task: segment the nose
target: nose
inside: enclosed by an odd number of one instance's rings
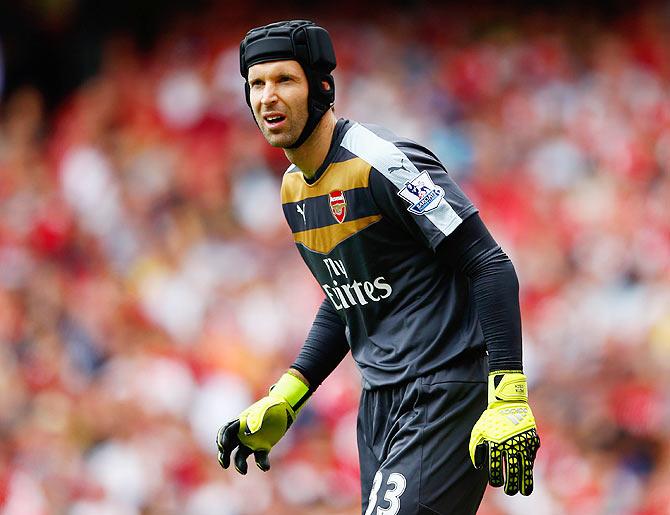
[[[270,105],[276,102],[277,100],[276,90],[273,84],[269,83],[266,83],[263,89],[261,100],[262,105]]]

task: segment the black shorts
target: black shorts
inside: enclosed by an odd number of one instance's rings
[[[468,515],[475,514],[481,502],[487,482],[486,471],[474,469],[470,460],[468,446],[472,427],[486,408],[487,398],[487,385],[484,379],[472,381],[445,381],[445,377],[437,374],[417,379],[401,386],[363,390],[358,417],[358,442],[362,490],[362,513],[366,515]]]

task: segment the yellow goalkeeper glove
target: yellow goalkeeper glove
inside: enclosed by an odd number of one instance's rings
[[[495,487],[504,486],[505,494],[514,495],[519,492],[523,495],[530,495],[533,489],[533,466],[537,451],[540,446],[540,440],[537,433],[535,420],[527,401],[528,397],[526,377],[518,371],[497,371],[489,374],[488,391],[488,406],[472,430],[469,448],[471,460],[476,468],[487,466],[489,483]]]
[[[218,461],[225,470],[229,467],[232,452],[237,449],[234,460],[236,470],[243,475],[247,473],[247,458],[253,453],[257,465],[261,470],[266,471],[270,469],[269,452],[274,445],[281,439],[294,421],[305,402],[311,393],[308,386],[295,376],[287,372],[279,380],[269,391],[269,395],[261,399],[242,412],[238,417],[221,427],[217,435]]]

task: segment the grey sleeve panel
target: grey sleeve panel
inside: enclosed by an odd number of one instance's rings
[[[373,169],[370,178],[370,188],[374,199],[383,214],[396,222],[423,244],[434,250],[441,241],[458,227],[465,218],[476,211],[475,207],[451,178],[437,158],[429,151],[417,144],[407,140],[389,141],[363,125],[355,124],[346,134],[341,145],[370,164]]]

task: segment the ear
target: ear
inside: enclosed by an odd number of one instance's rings
[[[331,90],[331,86],[329,82],[324,80],[320,82],[322,83],[321,84],[322,90],[326,91],[330,91]]]

